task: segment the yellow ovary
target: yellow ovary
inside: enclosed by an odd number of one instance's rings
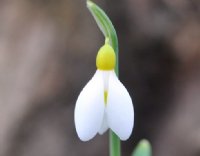
[[[96,65],[99,70],[113,70],[115,67],[116,62],[116,58],[115,53],[112,47],[107,43],[103,46],[102,46],[98,52],[96,59]]]

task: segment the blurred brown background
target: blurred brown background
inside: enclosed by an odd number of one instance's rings
[[[80,155],[93,156],[108,155],[108,143],[107,134],[95,137],[92,141],[84,143],[79,140],[75,132],[73,113],[76,99],[80,91],[95,72],[95,59],[97,51],[104,41],[103,37],[86,7],[85,0],[0,0],[0,156],[76,156]],[[200,150],[200,0],[95,0],[107,12],[116,28],[119,37],[120,61],[120,78],[129,91],[133,98],[135,110],[135,127],[131,138],[122,144],[123,155],[129,156],[139,139],[146,138],[152,142],[154,156],[200,156]]]

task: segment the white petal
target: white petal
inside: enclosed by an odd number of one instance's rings
[[[108,90],[109,76],[111,72],[109,71],[102,71],[103,80],[104,86],[104,91],[108,91]]]
[[[107,109],[107,114],[108,126],[118,135],[121,140],[127,140],[130,136],[132,132],[134,119],[134,113],[132,101],[130,96],[128,92],[121,82],[118,79],[113,70],[110,76],[109,82],[108,97],[108,101],[106,111]]]
[[[101,127],[99,131],[100,136],[101,135],[107,131],[108,129],[108,127],[106,114],[105,112],[104,115]]]
[[[102,76],[102,72],[97,70],[97,71],[93,77],[82,90],[77,100],[75,108],[75,115],[74,113],[75,120],[75,124],[76,130],[80,139],[83,141],[87,141],[93,138],[97,133],[101,126],[103,120],[104,110],[105,110],[104,99],[103,83]]]

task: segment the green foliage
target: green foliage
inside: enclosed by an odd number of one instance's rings
[[[133,156],[152,156],[152,150],[151,145],[149,141],[145,139],[144,139],[140,141],[136,147],[132,155]]]

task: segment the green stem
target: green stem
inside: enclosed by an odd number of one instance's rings
[[[121,156],[121,145],[119,137],[111,130],[110,129],[109,136],[110,152],[110,156]],[[119,77],[119,62],[118,57],[119,59],[118,54],[118,43],[116,32],[114,38],[117,41],[117,44],[116,45],[117,47],[113,47],[115,49],[116,59],[116,63],[115,72],[118,77]],[[113,40],[112,40],[113,38],[109,38],[109,39],[112,44]]]
[[[120,156],[121,154],[121,149],[120,140],[116,134],[111,130],[110,129],[109,135],[109,139],[110,143],[109,141],[110,147],[110,156]]]

